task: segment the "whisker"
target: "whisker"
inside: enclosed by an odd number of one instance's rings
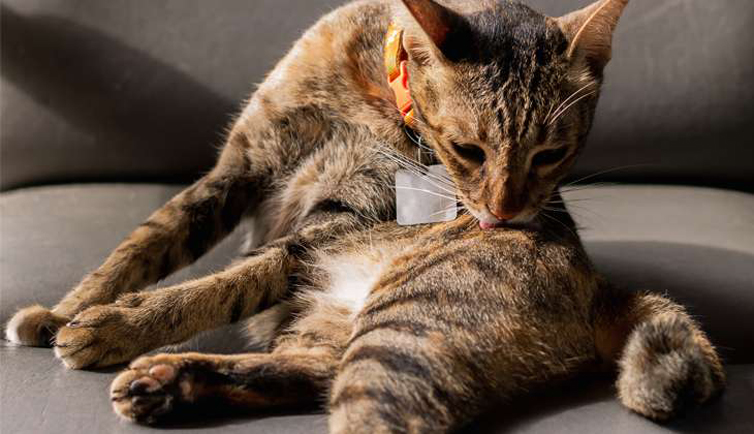
[[[408,190],[417,191],[432,195],[450,200],[457,200],[455,199],[457,198],[444,195],[424,189],[417,188],[411,187],[399,186],[395,186],[396,189],[401,189]]]
[[[449,209],[441,210],[430,214],[429,217],[434,217],[438,215],[443,214],[454,210],[451,208]],[[456,210],[457,212],[457,209]]]
[[[566,213],[564,214],[569,214],[569,212],[567,210],[554,208],[550,207],[542,206],[541,209],[544,210],[555,212]]]
[[[565,184],[565,186],[569,186],[604,174],[611,173],[616,171],[623,170],[640,167],[644,167],[651,166],[650,164],[633,164],[629,165],[625,165],[601,171],[584,177]]]
[[[560,192],[565,193],[597,188],[607,186],[613,186],[618,184],[611,182],[599,182],[601,183],[596,183],[584,185],[578,185],[571,187],[564,187],[566,188],[561,187]]]
[[[387,153],[408,163],[425,169],[428,167],[419,161],[416,161],[412,159],[399,152],[392,147],[381,143],[384,149],[377,150],[386,153]],[[418,139],[412,134],[409,134],[407,128],[407,133],[410,139],[422,149],[426,150],[429,153],[434,154],[434,150],[430,147],[423,143],[423,141],[420,135]]]
[[[569,227],[558,219],[554,217],[549,215],[545,212],[542,212],[539,214],[545,217],[558,223],[565,228],[572,234],[574,235],[574,237],[578,238],[578,235]]]
[[[570,207],[573,208],[572,211],[573,214],[582,217],[586,217],[580,213],[584,212],[588,212],[593,216],[599,219],[604,220],[604,215],[603,215],[592,209],[584,207]]]
[[[438,214],[444,213],[455,209],[457,211],[462,211],[467,208],[462,204],[458,204],[454,206],[452,206],[443,210],[438,211],[432,214],[430,214],[430,216],[434,216]]]
[[[408,170],[415,175],[424,177],[429,183],[450,194],[455,194],[455,186],[449,178],[443,177],[430,172],[426,166],[415,164],[409,160],[400,158],[395,155],[386,155],[386,156],[394,161],[400,166]]]
[[[596,199],[605,198],[606,196],[602,195],[604,196],[597,196],[577,198],[574,198],[566,200],[552,200],[553,198],[546,203],[550,204],[570,204],[576,202],[580,202],[591,201]]]
[[[557,106],[557,109],[553,110],[551,109],[548,115],[545,119],[545,123],[550,124],[551,122],[547,121],[550,119],[550,115],[558,112],[575,97],[581,92],[587,88],[594,85],[592,83],[588,83],[568,96],[566,99]],[[553,107],[555,106],[553,103]]]
[[[552,125],[554,123],[562,116],[571,108],[576,104],[582,100],[597,93],[595,91],[591,91],[581,96],[572,102],[567,106],[561,110],[557,112],[553,117],[548,123],[548,125]]]

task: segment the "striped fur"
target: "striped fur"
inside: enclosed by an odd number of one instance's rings
[[[115,380],[110,391],[116,413],[129,420],[153,423],[183,407],[213,401],[254,409],[322,405],[329,407],[332,433],[441,433],[458,428],[491,405],[601,362],[620,365],[619,395],[624,405],[651,418],[663,419],[676,413],[684,402],[704,402],[721,390],[725,377],[715,351],[698,327],[679,306],[653,295],[622,293],[601,282],[583,251],[573,223],[555,189],[581,150],[592,121],[614,28],[627,0],[604,0],[560,19],[546,17],[523,5],[508,1],[402,0],[362,0],[333,11],[308,30],[251,97],[235,123],[214,169],[156,212],[53,309],[34,306],[17,312],[5,332],[14,343],[43,346],[54,343],[56,356],[69,368],[101,367],[129,361],[153,349],[185,340],[202,331],[248,319],[253,340],[270,345],[267,353],[222,356],[201,354],[160,355],[140,358]],[[392,182],[397,168],[444,163],[468,213],[453,222],[431,226],[397,227]],[[407,137],[385,77],[381,48],[386,28],[394,20],[405,29],[418,129],[432,153]],[[246,218],[256,221],[256,240],[250,240],[239,259],[222,272],[156,291],[138,292],[200,257]]]

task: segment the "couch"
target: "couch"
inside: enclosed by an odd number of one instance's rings
[[[0,149],[0,315],[3,325],[17,308],[36,303],[51,306],[87,272],[95,268],[128,232],[190,181],[211,166],[225,131],[244,99],[301,32],[340,0],[78,0],[1,0],[2,66]],[[522,398],[481,418],[465,431],[471,433],[567,433],[754,432],[754,145],[750,128],[754,127],[754,5],[748,0],[666,0],[662,2],[632,1],[620,23],[593,134],[571,180],[580,186],[567,194],[586,246],[597,267],[619,286],[660,291],[688,306],[724,356],[730,384],[720,399],[662,425],[643,419],[618,405],[610,378],[583,376]],[[0,433],[115,433],[152,432],[156,429],[119,422],[111,410],[106,389],[119,368],[93,372],[65,370],[48,349],[16,347],[0,341]],[[201,433],[326,433],[325,414],[237,414],[214,410],[168,426],[172,430]],[[237,328],[229,327],[206,334],[172,350],[235,352],[245,349]],[[239,245],[240,236],[235,233],[203,259],[162,284],[202,275],[228,264]],[[589,0],[526,0],[533,6],[554,16],[587,4]]]

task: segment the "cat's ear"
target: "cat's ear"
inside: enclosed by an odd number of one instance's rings
[[[599,0],[583,9],[571,13],[557,19],[559,25],[569,41],[568,55],[572,63],[585,62],[587,67],[594,73],[599,75],[610,60],[612,49],[612,37],[620,17],[629,0]]]
[[[445,57],[452,60],[460,55],[465,43],[466,27],[464,19],[456,12],[432,0],[401,0],[410,14],[434,47]]]

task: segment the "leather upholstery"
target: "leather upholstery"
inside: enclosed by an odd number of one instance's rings
[[[220,410],[198,412],[168,426],[169,430],[148,428],[119,421],[113,413],[107,395],[107,387],[115,374],[107,372],[68,371],[50,356],[49,350],[33,348],[14,348],[0,343],[0,376],[2,380],[3,416],[0,420],[0,431],[4,433],[44,433],[67,434],[96,433],[131,434],[141,433],[248,434],[327,434],[327,422],[325,414],[277,414],[249,415],[229,414]],[[751,404],[754,393],[754,364],[728,366],[729,387],[719,399],[668,424],[656,424],[629,412],[616,401],[609,380],[580,378],[551,390],[515,400],[509,407],[496,409],[459,434],[638,434],[658,434],[676,431],[716,434],[751,433],[754,429],[754,417],[751,411]],[[35,369],[30,376],[30,366]]]
[[[754,195],[719,190],[683,187],[618,186],[578,190],[565,195],[580,226],[582,237],[592,260],[615,283],[630,289],[642,289],[665,292],[687,305],[711,334],[728,361],[738,363],[754,363],[754,349],[750,344],[754,324],[747,319],[754,317],[754,245]],[[97,267],[112,249],[154,210],[179,191],[181,187],[146,184],[102,184],[98,185],[75,185],[25,189],[0,195],[2,247],[0,251],[0,286],[2,290],[0,320],[5,321],[16,308],[33,303],[51,306],[74,286],[85,273]],[[205,275],[229,263],[240,245],[242,231],[238,231],[194,265],[172,276],[164,285]],[[704,203],[707,212],[696,211],[698,203]]]
[[[80,180],[188,180],[210,166],[223,132],[246,97],[304,29],[342,0],[224,0],[220,3],[201,0],[123,0],[62,2],[54,0],[2,0],[2,139],[0,185],[5,189],[23,185]],[[732,187],[754,191],[751,163],[754,159],[749,129],[754,122],[754,56],[754,8],[749,0],[631,1],[616,35],[614,54],[589,147],[580,161],[578,174],[623,167],[599,178],[646,182],[656,181]],[[528,0],[529,5],[556,16],[587,4],[589,0]]]
[[[581,190],[565,195],[572,202],[587,249],[595,263],[612,281],[628,288],[661,291],[685,304],[708,332],[728,363],[729,387],[722,399],[671,424],[668,428],[706,432],[745,432],[754,428],[754,417],[749,408],[754,395],[754,356],[750,336],[754,335],[754,267],[754,234],[749,223],[754,222],[754,195],[733,192],[685,187],[625,186]],[[2,247],[0,254],[0,321],[6,322],[15,308],[33,303],[53,304],[89,270],[97,266],[112,248],[157,207],[178,191],[180,187],[148,184],[96,184],[24,189],[0,195]],[[64,434],[86,432],[140,432],[144,428],[119,423],[109,407],[106,389],[118,368],[99,373],[66,371],[47,349],[14,347],[0,340],[0,399],[3,405],[0,432],[31,432]],[[604,433],[664,432],[666,427],[651,423],[619,406],[608,380],[582,378],[515,401],[510,407],[493,412],[465,431],[469,433]],[[326,418],[322,415],[236,415],[203,413],[173,428],[204,432],[287,433],[326,433]],[[185,343],[172,351],[239,352],[245,350],[239,326],[230,326]],[[203,275],[228,263],[241,242],[237,232],[201,260],[163,284]],[[712,212],[696,212],[699,202]]]

